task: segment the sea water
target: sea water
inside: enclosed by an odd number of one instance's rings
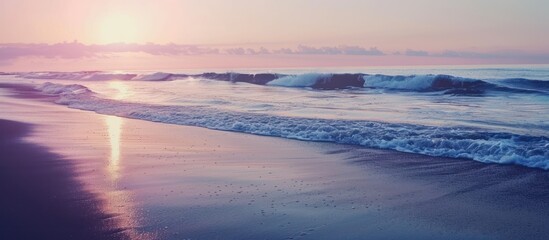
[[[141,72],[136,71],[114,72],[89,71],[83,72],[41,72],[5,73],[1,81],[30,83],[45,93],[58,96],[57,103],[80,109],[106,114],[172,124],[177,124],[310,141],[322,141],[430,155],[468,159],[490,163],[512,164],[549,169],[549,66],[539,66],[434,67],[327,69],[261,69],[230,71],[185,71]]]

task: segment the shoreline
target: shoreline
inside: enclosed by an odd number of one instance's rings
[[[0,105],[8,110],[3,114],[17,120],[41,124],[29,140],[34,143],[41,143],[75,163],[78,177],[85,186],[106,202],[104,210],[118,214],[117,219],[133,233],[131,238],[149,233],[156,234],[162,239],[259,239],[329,239],[338,238],[359,239],[367,236],[374,239],[512,239],[520,237],[526,239],[542,239],[549,234],[544,223],[549,221],[549,175],[547,171],[516,166],[478,163],[468,160],[442,158],[318,142],[309,142],[210,130],[202,128],[165,124],[101,115],[33,99],[17,98],[17,106],[1,95]]]

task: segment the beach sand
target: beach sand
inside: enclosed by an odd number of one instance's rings
[[[127,119],[71,109],[51,103],[52,99],[35,93],[32,88],[3,84],[0,88],[0,119],[11,120],[0,122],[4,128],[11,129],[10,125],[33,126],[20,143],[16,140],[24,133],[1,135],[9,142],[20,144],[19,148],[2,149],[2,165],[7,156],[20,156],[26,167],[7,172],[17,173],[3,183],[1,191],[20,195],[13,187],[33,189],[44,182],[38,177],[24,178],[25,171],[42,171],[46,173],[61,164],[63,170],[55,184],[46,186],[60,192],[59,202],[48,201],[48,191],[31,191],[36,195],[24,203],[25,207],[46,204],[67,206],[72,197],[94,203],[70,210],[101,226],[108,219],[108,228],[87,228],[97,230],[90,238],[116,232],[107,236],[137,239],[515,239],[547,239],[549,229],[545,226],[549,219],[549,172],[510,165],[484,164],[470,160],[441,158],[327,143],[307,142]],[[18,219],[24,212],[23,208],[14,208],[2,203],[2,219]],[[40,233],[39,224],[50,220],[29,213],[33,219],[25,229],[29,233]],[[72,225],[65,225],[62,216],[51,215],[52,222],[59,221],[56,226],[73,229]],[[24,156],[34,148],[41,149],[41,157]],[[19,181],[31,184],[21,186],[13,185]],[[64,209],[48,208],[56,212]]]
[[[89,192],[85,190],[80,182],[75,179],[73,165],[61,156],[53,154],[42,147],[20,141],[22,137],[30,131],[30,125],[0,119],[0,150],[1,154],[0,169],[0,189],[2,193],[0,200],[1,211],[0,218],[0,239],[125,239],[123,231],[111,223],[111,215],[107,214],[101,210],[102,203]]]

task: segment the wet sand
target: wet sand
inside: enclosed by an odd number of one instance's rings
[[[470,160],[441,158],[333,144],[308,142],[217,131],[193,127],[170,125],[101,115],[52,104],[50,99],[37,97],[27,100],[25,90],[12,87],[0,89],[0,117],[34,124],[36,129],[24,140],[29,143],[43,145],[72,165],[78,182],[101,202],[100,211],[109,216],[128,238],[141,239],[153,238],[168,239],[518,239],[547,239],[549,231],[545,226],[549,219],[549,174],[545,171],[515,166],[478,163]]]
[[[21,138],[30,132],[31,125],[0,119],[0,151],[2,158],[0,162],[0,191],[3,195],[0,199],[0,239],[125,239],[122,229],[116,228],[109,220],[112,216],[101,211],[101,203],[94,195],[84,189],[80,182],[75,180],[73,167],[70,162],[42,147],[21,141]]]

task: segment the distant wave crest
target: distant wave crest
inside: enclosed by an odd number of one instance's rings
[[[444,94],[467,95],[480,95],[491,92],[549,94],[549,81],[519,78],[507,79],[480,79],[466,78],[448,75],[435,75],[431,74],[423,75],[390,75],[354,73],[310,73],[293,75],[289,74],[265,73],[252,74],[240,73],[219,73],[181,74],[160,72],[143,74],[127,73],[89,72],[42,72],[18,73],[19,77],[35,79],[52,79],[94,81],[111,80],[154,81],[167,81],[190,78],[199,78],[222,81],[235,82],[242,82],[260,85],[316,89],[321,90],[330,90],[352,88],[359,88],[380,89],[389,91],[440,92]]]

